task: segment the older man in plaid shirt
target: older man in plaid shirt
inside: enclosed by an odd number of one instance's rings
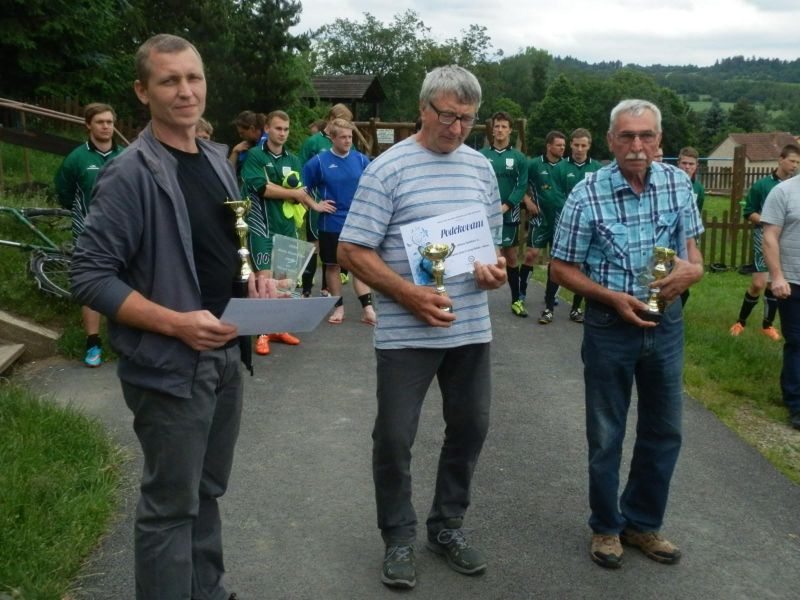
[[[694,239],[703,231],[688,176],[676,168],[652,161],[661,141],[661,113],[654,104],[640,100],[623,100],[612,110],[607,140],[616,160],[576,185],[563,210],[554,241],[551,270],[554,281],[587,298],[582,353],[584,365],[587,436],[589,446],[591,558],[602,567],[617,568],[622,564],[622,543],[640,548],[650,559],[671,565],[680,559],[680,550],[660,535],[672,475],[681,445],[683,330],[681,302],[671,302],[703,276],[702,258]],[[652,268],[651,260],[656,246],[671,247],[677,254],[670,274],[658,282],[661,296],[668,304],[659,323],[642,318],[650,292],[646,279]],[[638,390],[638,426],[630,472],[623,493],[619,496],[619,470],[626,422],[634,380]]]

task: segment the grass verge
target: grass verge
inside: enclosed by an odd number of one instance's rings
[[[113,444],[100,425],[70,408],[62,408],[49,401],[38,398],[25,388],[7,383],[0,383],[0,482],[0,590],[14,598],[30,600],[58,600],[66,596],[84,560],[105,530],[115,507],[115,500],[120,480],[121,453]]]

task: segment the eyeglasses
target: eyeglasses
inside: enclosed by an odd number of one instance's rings
[[[429,106],[436,112],[438,120],[441,124],[450,126],[457,121],[461,121],[461,126],[465,128],[469,128],[473,126],[477,119],[477,115],[463,115],[458,117],[456,113],[449,111],[441,111],[431,102],[429,102]]]
[[[614,134],[619,141],[625,144],[632,144],[637,137],[644,144],[650,144],[655,142],[658,136],[656,132],[651,131],[637,132],[624,131],[619,133]]]

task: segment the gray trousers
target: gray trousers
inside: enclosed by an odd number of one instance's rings
[[[198,362],[190,400],[122,383],[123,396],[134,417],[134,429],[143,450],[144,465],[135,522],[135,571],[137,600],[227,600],[228,595],[222,584],[224,570],[221,535],[221,524],[217,501],[225,492],[232,466],[242,407],[242,388],[239,347],[202,352]]]
[[[409,543],[415,540],[417,519],[411,498],[411,448],[415,440],[422,404],[435,375],[443,397],[443,417],[446,425],[444,441],[440,453],[434,499],[427,520],[428,534],[439,532],[449,520],[449,526],[460,526],[470,502],[470,486],[474,470],[488,430],[491,397],[490,360],[490,343],[443,349],[376,350],[377,366],[377,395],[378,411],[373,432],[373,477],[375,486],[378,524],[386,544]]]

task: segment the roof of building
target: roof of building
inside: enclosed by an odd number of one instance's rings
[[[316,92],[320,99],[335,100],[349,100],[379,102],[386,98],[377,77],[366,75],[340,75],[338,76],[325,76],[312,78],[312,83]]]
[[[789,144],[797,144],[797,139],[792,134],[785,132],[775,131],[771,132],[743,133],[731,133],[730,138],[738,145],[747,145],[746,156],[750,162],[771,161],[777,160],[783,147]]]

